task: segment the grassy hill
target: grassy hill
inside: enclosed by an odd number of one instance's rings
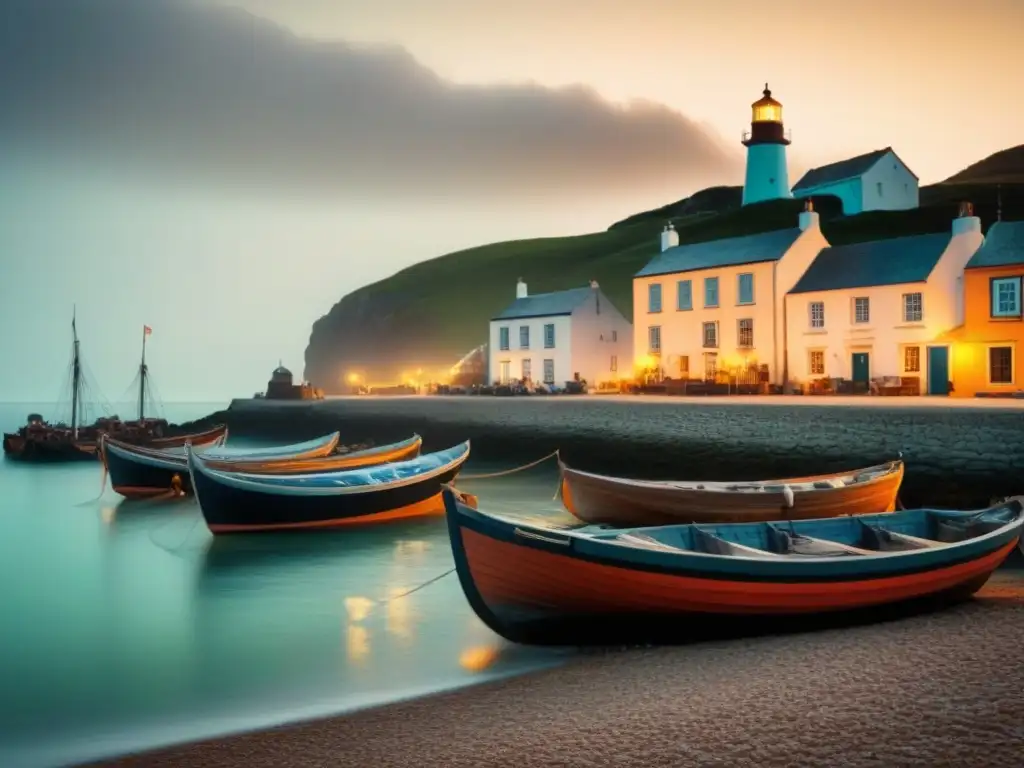
[[[781,200],[740,207],[740,187],[714,187],[652,211],[642,212],[612,225],[607,231],[579,236],[502,242],[461,251],[422,262],[347,295],[314,325],[306,352],[306,377],[329,393],[342,391],[345,373],[357,369],[374,382],[396,382],[402,373],[422,368],[426,379],[453,365],[465,352],[486,341],[488,320],[512,300],[516,278],[523,277],[532,294],[580,286],[595,278],[612,301],[629,318],[632,312],[632,275],[658,252],[659,233],[665,221],[672,220],[684,244],[768,231],[795,225],[802,201]],[[986,230],[996,218],[997,197],[1001,197],[1004,219],[1024,219],[1024,150],[1023,146],[998,153],[973,165],[944,182],[921,189],[921,207],[908,211],[868,213],[843,217],[837,198],[815,198],[815,207],[821,214],[823,231],[831,243],[839,244],[948,230],[961,200],[971,201]]]

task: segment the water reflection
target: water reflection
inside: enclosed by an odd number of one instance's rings
[[[357,623],[361,621],[367,617],[374,606],[374,602],[364,597],[346,597],[344,601],[345,608],[350,622]]]
[[[500,649],[495,645],[488,645],[484,646],[476,646],[468,648],[461,653],[459,657],[459,664],[464,669],[475,673],[480,672],[494,665],[498,660],[500,656]]]
[[[360,666],[370,654],[369,630],[365,627],[351,623],[347,628],[347,642],[346,649],[348,662]]]

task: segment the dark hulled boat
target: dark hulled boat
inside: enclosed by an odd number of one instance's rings
[[[570,468],[560,461],[562,501],[567,510],[583,522],[627,527],[686,523],[753,522],[783,519],[810,519],[893,511],[904,474],[904,463],[899,460],[847,472],[773,480],[736,482],[663,481],[638,480],[600,475]]]
[[[192,450],[199,448],[207,467],[218,471],[282,475],[338,471],[409,459],[418,455],[422,441],[419,435],[395,444],[343,452],[336,446],[340,435],[336,432],[331,435],[304,443],[251,450],[213,447],[204,451],[193,443]],[[162,495],[170,489],[191,494],[192,488],[185,451],[160,451],[130,445],[106,438],[103,442],[103,457],[114,491],[131,499]]]
[[[626,530],[593,525],[575,529],[546,528],[476,510],[449,488],[444,491],[448,527],[460,583],[474,611],[490,628],[510,641],[528,643],[601,643],[701,636],[715,627],[749,631],[782,630],[814,618],[857,615],[966,598],[978,590],[1018,544],[1024,519],[1022,496],[978,512],[907,510],[887,514],[774,523],[669,526]]]
[[[444,512],[440,489],[456,477],[469,455],[470,445],[468,441],[447,450],[424,455],[410,460],[345,471],[287,476],[223,472],[211,469],[202,455],[188,451],[189,470],[193,490],[209,529],[213,534],[332,527],[356,523],[370,523]]]

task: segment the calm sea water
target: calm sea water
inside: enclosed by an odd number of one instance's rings
[[[0,462],[0,767],[52,766],[382,703],[560,663],[567,653],[506,645],[473,615],[453,573],[406,596],[400,595],[448,571],[453,562],[442,517],[334,533],[211,537],[193,501],[126,502],[108,488],[101,494],[100,464],[37,466]],[[555,510],[556,469],[551,465],[506,478],[461,483],[503,512]],[[44,405],[0,404],[0,429],[16,429],[30,411],[52,412]],[[221,408],[223,404],[165,405],[165,416],[172,421],[190,420]],[[494,470],[469,464],[466,473]]]

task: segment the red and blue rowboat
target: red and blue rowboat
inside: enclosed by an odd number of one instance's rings
[[[589,526],[573,529],[542,526],[477,510],[450,487],[443,492],[451,543],[460,583],[475,613],[495,632],[516,643],[601,643],[704,636],[715,629],[769,631],[825,615],[858,617],[963,599],[977,591],[1018,544],[1024,522],[1024,497],[1015,497],[988,509],[970,512],[917,509],[883,514],[768,523],[698,524],[626,529]]]

